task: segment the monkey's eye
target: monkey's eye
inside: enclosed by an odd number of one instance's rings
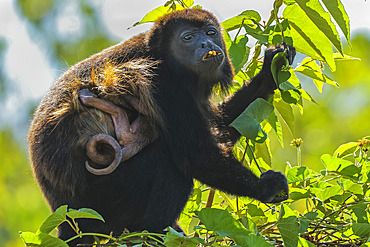
[[[213,36],[211,35],[216,35],[217,34],[216,30],[211,29],[211,31],[210,29],[207,33],[207,35]]]
[[[182,38],[186,41],[187,41],[191,40],[194,36],[191,34],[185,34]]]

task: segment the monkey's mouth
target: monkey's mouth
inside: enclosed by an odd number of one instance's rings
[[[217,56],[218,55],[222,55],[222,52],[216,51],[212,50],[214,51],[210,51],[203,56],[203,60],[213,57]]]

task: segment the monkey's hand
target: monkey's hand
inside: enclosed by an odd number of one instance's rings
[[[260,198],[256,198],[262,202],[269,203],[277,203],[288,199],[289,195],[289,191],[286,177],[281,173],[280,172],[276,172],[272,170],[269,170],[269,171],[262,173],[259,181],[259,185],[258,187],[260,190]]]
[[[292,65],[294,58],[296,54],[295,48],[293,46],[289,46],[284,42],[282,42],[282,43],[276,46],[270,46],[270,47],[266,49],[265,53],[264,64],[271,65],[272,60],[277,53],[284,52],[286,49],[287,53],[286,58],[288,59],[289,65]]]
[[[271,68],[272,61],[275,55],[281,52],[287,51],[286,52],[286,57],[290,66],[293,62],[294,58],[296,54],[295,48],[293,46],[289,46],[284,42],[283,42],[279,45],[275,46],[271,46],[265,50],[265,56],[263,66],[261,72],[272,77]]]

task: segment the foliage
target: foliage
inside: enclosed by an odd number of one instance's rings
[[[252,199],[235,197],[219,192],[211,207],[206,207],[200,198],[208,194],[209,190],[198,183],[179,220],[180,224],[189,237],[168,227],[166,234],[158,234],[145,232],[137,233],[126,232],[118,237],[93,233],[82,233],[75,222],[75,218],[87,218],[103,220],[99,214],[91,209],[67,210],[67,206],[62,206],[49,216],[36,233],[22,232],[21,237],[27,246],[67,246],[68,242],[79,237],[90,235],[104,239],[105,246],[123,246],[130,243],[134,243],[138,246],[195,246],[199,244],[206,246],[254,246],[258,245],[265,246],[281,245],[288,246],[365,246],[370,236],[370,214],[368,213],[370,189],[370,159],[368,155],[370,147],[370,136],[357,141],[340,145],[333,155],[326,154],[322,155],[321,160],[325,166],[324,170],[317,172],[303,166],[292,167],[288,165],[285,171],[290,187],[290,199],[279,205],[267,205]],[[62,222],[68,222],[77,234],[65,242],[48,234]],[[291,205],[298,201],[305,201],[306,208],[301,212],[291,209]]]
[[[370,236],[370,217],[368,213],[370,167],[368,153],[370,137],[365,137],[360,141],[343,144],[331,155],[325,154],[320,158],[326,169],[318,172],[302,165],[300,161],[302,142],[297,139],[292,143],[297,149],[298,166],[287,165],[285,171],[290,187],[290,199],[279,205],[267,205],[251,199],[234,197],[196,183],[193,193],[180,217],[179,222],[187,236],[168,227],[166,234],[142,233],[124,233],[118,237],[100,234],[84,233],[80,232],[74,218],[87,217],[103,220],[97,213],[89,209],[81,209],[77,211],[68,211],[66,205],[60,208],[48,218],[36,233],[22,232],[21,237],[27,246],[67,246],[65,242],[54,237],[49,232],[63,222],[68,222],[76,232],[76,237],[91,235],[102,238],[108,246],[123,246],[133,244],[140,246],[193,246],[197,245],[260,246],[335,246],[348,245],[365,246]],[[311,79],[321,94],[324,83],[338,87],[338,83],[323,72],[325,63],[333,72],[337,69],[336,61],[354,59],[344,54],[337,28],[342,32],[350,46],[349,19],[340,0],[275,0],[268,21],[263,21],[259,13],[253,10],[245,10],[238,15],[223,22],[224,34],[229,54],[235,69],[235,84],[230,93],[239,88],[261,70],[263,57],[261,53],[264,47],[284,42],[295,47],[297,51],[305,55],[304,59],[293,68],[287,61],[285,52],[277,54],[272,63],[272,73],[278,86],[274,96],[269,102],[260,99],[250,105],[232,125],[247,137],[238,142],[234,149],[235,156],[257,174],[271,168],[270,138],[273,132],[284,147],[283,129],[287,130],[288,134],[295,138],[294,113],[293,106],[303,114],[303,99],[315,103],[311,95],[303,88],[297,75],[303,75]],[[169,12],[187,8],[201,8],[191,0],[169,0],[165,4],[149,12],[133,26],[148,22],[152,22]],[[18,0],[19,6],[24,15],[31,20],[36,29],[43,33],[42,20],[46,20],[58,1],[47,1],[51,4],[32,12],[28,7],[29,0]],[[73,63],[79,59],[68,52],[76,49],[65,49],[65,44],[63,49],[55,49]],[[81,1],[87,15],[93,16],[93,8],[89,10],[87,2]],[[294,210],[294,204],[305,202],[305,210]],[[99,33],[97,40],[102,40],[101,47],[111,42],[103,38],[103,34]],[[221,100],[224,96],[216,90],[215,99]],[[248,46],[248,40],[256,40],[254,47]]]

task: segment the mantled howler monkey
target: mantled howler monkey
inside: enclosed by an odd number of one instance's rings
[[[256,98],[267,98],[277,89],[270,70],[273,55],[288,49],[288,60],[293,60],[295,53],[294,48],[282,46],[267,48],[262,69],[250,82],[218,106],[213,106],[209,99],[213,88],[217,85],[226,90],[231,84],[233,77],[233,69],[225,47],[220,24],[211,13],[198,9],[188,9],[171,13],[159,19],[151,30],[105,50],[73,66],[62,75],[39,105],[30,128],[29,139],[30,157],[34,173],[45,196],[53,210],[65,204],[72,208],[91,208],[101,213],[106,222],[79,220],[79,227],[84,232],[98,232],[119,234],[126,228],[131,231],[147,230],[151,232],[162,232],[165,227],[174,225],[192,191],[194,178],[205,184],[234,195],[252,197],[264,202],[279,202],[287,199],[288,191],[287,180],[281,173],[272,171],[265,172],[259,178],[232,156],[231,148],[240,137],[239,133],[228,125]],[[75,234],[69,226],[62,224],[59,228],[59,237],[66,240]],[[69,245],[73,246],[77,243],[91,239],[79,239]],[[286,194],[281,197],[281,190]]]

